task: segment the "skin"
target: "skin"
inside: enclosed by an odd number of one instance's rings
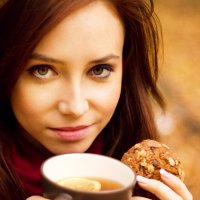
[[[113,8],[104,2],[97,1],[74,12],[67,17],[42,39],[36,48],[26,68],[19,78],[12,92],[11,103],[14,112],[25,133],[31,136],[50,151],[56,154],[72,152],[83,152],[87,150],[95,139],[111,118],[118,102],[121,90],[122,68],[122,54],[124,38],[124,32],[123,25]],[[161,170],[161,174],[162,182],[156,180],[148,179],[138,176],[137,179],[139,185],[143,188],[153,193],[162,200],[192,200],[192,196],[182,181],[173,175]],[[45,200],[45,198],[37,196],[32,196],[26,200]],[[132,197],[131,200],[144,200],[147,198],[139,197]],[[59,127],[66,129],[61,131]]]
[[[24,129],[26,134],[30,134],[34,139],[54,154],[58,154],[74,152],[84,152],[90,147],[94,140],[109,121],[113,114],[119,99],[121,90],[122,74],[122,55],[124,39],[124,29],[121,21],[114,10],[111,6],[101,2],[94,2],[76,11],[67,17],[42,39],[34,51],[32,57],[17,82],[12,92],[11,104],[15,115],[18,121]]]

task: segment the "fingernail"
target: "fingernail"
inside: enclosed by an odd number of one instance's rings
[[[144,183],[145,184],[149,182],[149,179],[139,175],[138,174],[136,178],[139,183]]]
[[[164,169],[160,169],[160,174],[165,177],[168,178],[172,177],[170,176],[172,175],[165,170]]]

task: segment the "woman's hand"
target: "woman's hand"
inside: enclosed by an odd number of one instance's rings
[[[59,196],[54,199],[55,200],[71,200],[72,199],[69,195],[65,194],[60,194]],[[27,200],[49,200],[51,199],[47,199],[43,197],[39,196],[33,196],[26,199]]]
[[[50,200],[45,198],[44,197],[38,196],[37,196],[32,196],[26,199],[27,200]]]
[[[148,179],[141,176],[137,176],[137,180],[140,187],[152,193],[156,196],[161,200],[192,200],[193,198],[191,194],[188,190],[184,183],[177,177],[173,175],[162,169],[160,170],[162,182],[157,180],[152,179]],[[132,197],[131,200],[147,200],[147,198],[139,197]]]

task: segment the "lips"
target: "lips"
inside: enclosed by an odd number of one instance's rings
[[[59,128],[53,128],[54,130],[67,131],[76,131],[87,128],[88,127],[90,126],[86,126],[82,125],[84,126],[69,127]]]
[[[81,125],[83,126],[70,127],[54,128],[50,128],[51,131],[60,138],[66,140],[71,141],[80,140],[84,138],[89,134],[89,130],[90,126],[89,126]]]

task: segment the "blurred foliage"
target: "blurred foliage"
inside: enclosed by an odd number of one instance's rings
[[[160,65],[161,71],[159,83],[167,104],[167,110],[166,114],[158,115],[158,126],[160,126],[161,140],[173,148],[181,158],[185,167],[185,171],[186,175],[185,182],[188,187],[194,196],[194,199],[199,199],[200,195],[199,187],[200,177],[199,169],[200,163],[199,153],[200,151],[200,89],[200,76],[199,78],[200,70],[200,0],[171,0],[167,1],[159,0],[155,0],[155,6],[158,17],[160,18],[163,30],[164,46],[164,58],[160,60]]]
[[[159,82],[162,91],[168,106],[166,114],[157,113],[158,126],[160,126],[161,140],[175,150],[182,160],[185,167],[185,171],[186,175],[185,182],[192,193],[195,199],[199,199],[200,195],[199,185],[200,179],[199,167],[200,163],[199,155],[200,149],[200,100],[200,77],[199,79],[200,70],[200,0],[155,0],[155,8],[163,28],[164,46],[164,59],[160,61],[161,72]],[[0,0],[0,7],[4,0]]]

